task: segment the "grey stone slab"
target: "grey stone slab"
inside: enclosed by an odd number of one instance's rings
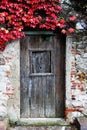
[[[81,130],[87,130],[87,126],[81,126]]]

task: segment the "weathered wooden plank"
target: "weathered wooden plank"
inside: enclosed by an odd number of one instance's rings
[[[44,50],[41,58],[42,59],[42,63],[40,61],[40,65],[41,63],[42,65],[42,69],[40,73],[44,74],[43,73],[47,75],[43,75],[42,82],[43,98],[42,96],[44,103],[43,101],[44,109],[44,117],[52,117],[55,110],[52,110],[52,106],[55,107],[55,105],[53,105],[53,102],[55,102],[51,100],[53,99],[54,101],[54,98],[51,99],[51,96],[55,97],[52,95],[52,92],[54,92],[54,90],[52,90],[53,85],[52,87],[50,86],[54,83],[54,79],[52,79],[54,75],[50,76],[49,74],[48,76],[48,73],[52,74],[51,71],[52,71],[51,68],[52,70],[51,65],[51,52],[53,49],[53,47],[52,36],[48,36],[44,35],[42,36],[41,37],[41,44],[40,42],[39,47],[40,51],[43,47]]]
[[[34,76],[39,76],[37,77],[41,76],[45,76],[49,75],[50,76],[55,74],[52,73],[32,73],[29,75],[33,77]]]
[[[28,92],[28,79],[24,77],[24,79],[22,76],[21,81],[21,99],[20,97],[21,101],[21,108],[20,106],[21,117],[29,117],[29,111],[28,107],[29,105]]]
[[[37,36],[33,35],[34,36],[29,36],[29,44],[30,48],[38,48],[39,47],[39,43],[40,39],[38,35]]]
[[[29,104],[27,109],[29,109],[29,117],[31,117],[31,108],[32,96],[31,97],[32,91],[32,77],[29,77],[28,80],[28,98]]]
[[[32,82],[31,95],[31,117],[34,118],[39,117],[38,106],[38,77],[34,77],[32,78]]]
[[[39,38],[40,39],[39,42],[39,47],[40,51],[42,48],[46,50],[47,49],[51,50],[51,48],[52,50],[54,45],[53,44],[53,36],[49,35],[40,35]]]
[[[52,31],[25,31],[25,34],[30,35],[53,35],[55,33]]]
[[[65,77],[64,79],[65,71],[65,60],[64,59],[65,47],[62,43],[61,45],[60,39],[56,36],[54,40],[55,44],[55,102],[56,106],[55,104],[56,108],[56,117],[64,117],[65,115],[64,111],[65,109],[65,79],[64,81]]]
[[[29,115],[29,109],[27,109],[29,105],[28,98],[28,81],[27,77],[29,77],[29,58],[27,48],[28,48],[28,44],[25,43],[27,43],[27,39],[25,37],[22,41],[21,39],[21,46],[20,57],[21,55],[20,60],[20,66],[21,64],[20,69],[20,75],[21,73],[20,77],[21,81],[20,79],[21,93],[21,99],[20,97],[21,103],[21,117],[28,117]]]
[[[44,36],[46,35],[40,35],[39,38],[39,42],[38,46],[39,44],[38,48],[39,50],[44,49],[46,49],[46,41],[44,40]]]
[[[46,76],[45,78],[41,77],[39,77],[35,76],[33,79],[31,78],[33,80],[29,81],[32,82],[30,84],[32,85],[29,85],[29,91],[30,89],[29,93],[30,105],[29,103],[30,108],[31,112],[30,110],[31,116],[29,117],[34,117],[35,119],[35,117],[39,118],[40,117],[44,117],[44,91],[43,93],[44,89],[43,91],[45,85],[47,84],[45,84],[46,80]],[[38,83],[37,81],[38,79]]]
[[[38,108],[39,113],[39,117],[44,117],[44,83],[43,85],[45,78],[43,76],[39,76],[41,77],[38,77],[39,81],[38,88],[38,93],[39,95],[38,102],[39,110]]]
[[[55,84],[55,102],[56,106],[55,104],[56,108],[55,110],[56,112],[56,117],[64,117],[65,115],[65,92],[64,94],[65,89],[65,85],[64,78],[60,78],[59,76],[57,77],[56,75]]]
[[[21,47],[20,50],[21,48],[20,55],[20,72],[22,78],[22,76],[29,77],[29,54],[28,49],[28,45],[27,41],[28,43],[28,39],[26,36],[23,40],[22,38],[20,45],[21,43]]]
[[[62,75],[64,78],[65,70],[65,44],[60,42],[62,41],[56,36],[55,37],[54,41],[55,45],[54,43],[55,47],[55,73],[56,75],[61,77]]]
[[[54,36],[48,36],[47,39],[46,44],[46,48],[49,48],[50,50],[54,48]]]
[[[54,76],[47,76],[46,80],[45,93],[45,99],[44,103],[45,101],[45,107],[44,105],[45,109],[45,116],[48,117],[55,117],[55,94],[54,81]]]

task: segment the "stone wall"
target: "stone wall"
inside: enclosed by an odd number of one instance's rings
[[[20,62],[20,46],[19,41],[15,41],[15,42],[7,44],[5,51],[1,52],[0,53],[0,117],[7,117],[13,120],[13,119],[16,120],[19,115],[20,107],[20,64],[19,66]]]
[[[65,109],[66,115],[66,121],[70,121],[73,117],[78,117],[83,116],[80,111],[84,112],[82,113],[87,113],[86,110],[87,112],[87,41],[86,37],[81,38],[80,42],[76,40],[74,36],[74,38],[71,36],[67,36],[66,43],[66,93],[66,100],[65,98],[66,106],[66,111]],[[6,48],[3,52],[0,52],[0,117],[6,117],[10,119],[8,120],[15,122],[20,120],[20,41],[18,40],[16,41],[8,44]]]
[[[69,37],[68,39],[67,37],[67,42],[66,59],[66,117],[70,119],[70,118],[75,117],[84,116],[82,115],[87,113],[87,37],[84,37],[79,40],[81,41],[77,41],[75,37]]]

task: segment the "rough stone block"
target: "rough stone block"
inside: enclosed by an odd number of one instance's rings
[[[0,130],[6,130],[8,125],[8,120],[6,119],[0,119]]]

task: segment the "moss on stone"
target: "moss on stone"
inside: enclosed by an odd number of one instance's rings
[[[10,121],[10,125],[13,126],[66,126],[70,124],[68,123],[64,120],[62,119],[56,120],[52,119],[54,120],[47,120],[49,119],[44,120],[40,120],[36,119],[37,120],[33,119],[35,120],[31,119],[30,120],[28,119],[24,119],[20,120],[16,121],[18,122]]]

